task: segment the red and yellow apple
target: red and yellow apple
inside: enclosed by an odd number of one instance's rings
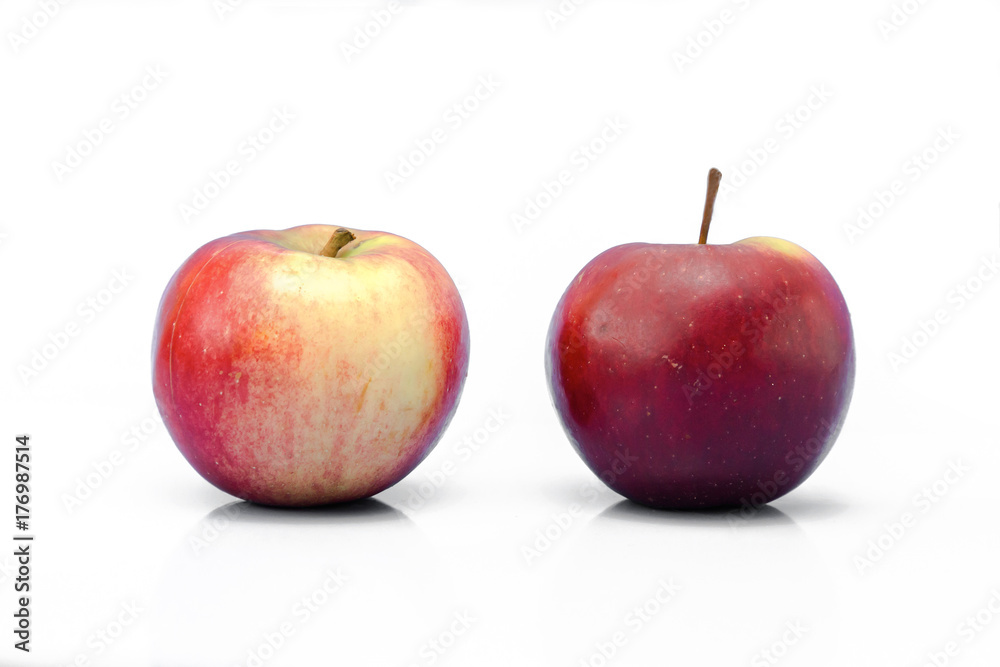
[[[660,508],[693,509],[729,506],[758,507],[799,486],[827,455],[841,429],[851,397],[855,372],[855,354],[850,316],[842,294],[830,273],[812,254],[792,243],[777,238],[753,237],[726,246],[705,243],[720,174],[713,169],[699,244],[659,244],[631,243],[614,247],[597,256],[579,272],[563,295],[552,318],[547,343],[546,366],[553,401],[569,439],[588,466],[612,489],[639,503]]]
[[[206,480],[232,495],[258,503],[283,506],[307,506],[366,498],[391,486],[408,474],[436,444],[457,408],[468,367],[469,333],[465,310],[457,288],[442,265],[421,246],[393,234],[309,224],[281,231],[250,231],[218,239],[201,247],[179,268],[165,289],[156,319],[153,350],[153,381],[155,398],[166,427],[183,455]]]

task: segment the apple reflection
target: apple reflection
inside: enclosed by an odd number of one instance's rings
[[[272,666],[316,664],[319,657],[333,665],[339,656],[365,655],[384,664],[410,664],[427,630],[412,620],[438,616],[445,620],[453,611],[456,597],[451,577],[420,530],[405,514],[377,500],[370,499],[343,505],[292,511],[235,501],[217,508],[194,525],[165,563],[151,614],[152,664],[172,667],[205,666]],[[394,628],[393,641],[385,641],[384,628]]]

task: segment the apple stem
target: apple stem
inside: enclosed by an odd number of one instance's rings
[[[710,225],[713,216],[714,206],[722,176],[721,172],[713,167],[708,174],[708,186],[703,217],[698,244],[706,244]]]
[[[337,228],[320,253],[321,256],[334,258],[341,249],[356,238],[354,234],[345,228]]]

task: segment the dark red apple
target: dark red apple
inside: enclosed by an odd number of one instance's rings
[[[850,317],[843,295],[829,272],[814,256],[795,244],[775,238],[753,237],[726,246],[705,243],[721,173],[712,169],[700,241],[697,245],[631,243],[614,247],[595,257],[574,279],[557,305],[548,334],[546,365],[553,401],[570,441],[590,468],[612,489],[638,503],[659,508],[691,509],[736,506],[758,507],[792,490],[810,475],[829,452],[842,427],[854,385],[855,355]]]

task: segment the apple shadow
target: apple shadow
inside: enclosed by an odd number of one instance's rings
[[[835,498],[811,496],[809,494],[793,493],[774,501],[781,507],[781,511],[800,520],[809,522],[830,519],[838,516],[852,509],[851,505]]]
[[[453,491],[454,480],[450,478],[447,482],[439,486],[433,486],[431,491],[427,491],[427,483],[411,473],[393,485],[377,494],[378,498],[396,506],[403,507],[415,511],[441,504],[446,504]]]
[[[585,474],[551,480],[543,486],[538,489],[546,500],[561,506],[583,502],[594,496],[584,494],[584,490],[591,494],[595,493],[605,502],[621,499],[621,496],[609,488],[587,470]]]
[[[797,522],[786,513],[772,506],[768,505],[756,509],[752,512],[742,512],[737,508],[710,509],[704,510],[675,510],[651,508],[626,499],[607,508],[598,515],[598,519],[662,525],[705,526],[756,526],[760,527],[773,526],[798,526]]]
[[[210,512],[202,521],[213,524],[226,521],[262,525],[283,525],[366,524],[382,522],[413,522],[404,513],[381,501],[370,498],[350,502],[313,507],[295,508],[268,506],[241,500],[227,503]]]

